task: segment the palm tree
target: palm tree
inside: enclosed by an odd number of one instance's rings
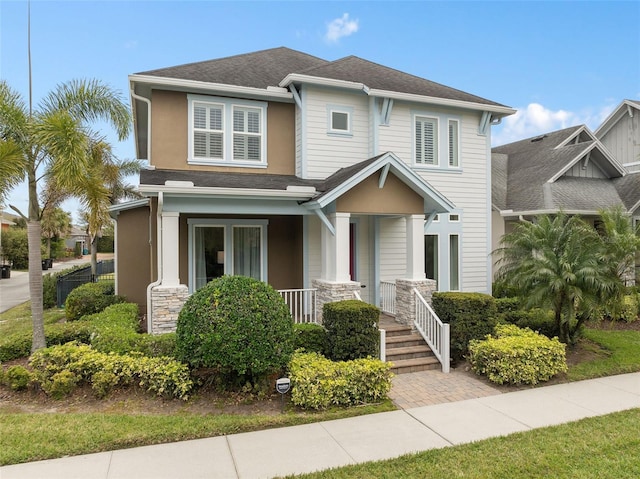
[[[640,247],[640,240],[629,216],[625,211],[622,206],[618,206],[599,211],[601,222],[598,229],[603,243],[603,252],[601,260],[613,268],[613,272],[625,285],[628,279],[634,278],[635,257],[636,253]]]
[[[568,344],[574,342],[583,323],[604,299],[621,294],[622,285],[609,266],[600,261],[602,244],[595,230],[577,216],[568,216],[562,212],[556,215],[544,215],[537,217],[536,222],[520,222],[514,231],[504,236],[501,241],[501,248],[495,251],[500,255],[498,274],[499,279],[515,287],[526,307],[549,307],[555,312],[555,325],[561,341]]]
[[[108,86],[96,80],[76,80],[58,86],[48,94],[35,111],[27,107],[19,94],[10,88],[6,82],[0,80],[0,139],[13,142],[20,150],[19,159],[15,159],[28,183],[29,203],[27,215],[10,205],[19,214],[27,220],[29,244],[29,280],[33,326],[32,352],[46,346],[43,321],[42,281],[40,244],[41,234],[41,208],[38,197],[38,183],[52,179],[63,189],[72,190],[77,179],[86,176],[89,166],[89,145],[92,135],[88,128],[89,123],[100,120],[104,121],[115,129],[120,140],[125,139],[130,134],[131,122],[129,111],[120,94]]]
[[[47,240],[46,253],[48,258],[51,258],[51,240],[55,237],[59,238],[68,234],[71,228],[71,219],[70,214],[66,212],[59,207],[48,207],[43,209],[42,220],[41,222],[42,234]]]

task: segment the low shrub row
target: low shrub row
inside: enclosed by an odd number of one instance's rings
[[[69,343],[61,346],[55,346],[37,351],[30,359],[30,364],[34,371],[35,380],[40,384],[43,390],[54,397],[60,397],[71,392],[76,385],[84,382],[89,383],[98,397],[105,397],[114,387],[119,387],[137,385],[160,396],[187,399],[193,386],[188,367],[169,357],[150,358],[141,354],[121,355],[113,353],[106,354],[96,351],[89,346],[77,343]]]
[[[57,345],[64,344],[71,341],[77,341],[85,343],[89,343],[89,339],[91,334],[88,323],[80,322],[72,323],[61,323],[45,325],[45,336],[47,345]],[[31,329],[17,333],[10,334],[6,336],[0,337],[0,362],[4,362],[15,359],[28,357],[30,355],[33,337]]]
[[[556,338],[550,339],[529,329],[521,329],[514,325],[497,325],[494,336],[488,335],[485,340],[471,340],[469,347],[469,358],[473,371],[479,374],[486,375],[489,380],[498,384],[536,384],[542,381],[546,381],[558,373],[567,371],[565,345]]]
[[[323,324],[326,329],[328,342],[327,356],[336,361],[356,359],[377,356],[379,348],[379,338],[378,325],[380,310],[376,306],[357,300],[346,300],[330,303],[325,303],[323,307]]]
[[[291,394],[291,400],[294,405],[306,409],[322,409],[332,406],[352,406],[380,401],[384,399],[390,390],[392,374],[390,370],[391,365],[376,359],[359,359],[348,361],[333,362],[316,353],[302,353],[298,352],[293,355],[289,367],[290,377],[292,385]]]
[[[84,316],[94,314],[103,310],[108,306],[112,304],[124,302],[124,298],[120,296],[115,295],[115,286],[113,281],[103,281],[101,282],[84,284],[72,290],[67,297],[65,303],[65,314],[68,321],[78,320]]]

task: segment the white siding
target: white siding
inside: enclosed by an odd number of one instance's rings
[[[369,157],[369,126],[368,99],[367,95],[351,92],[345,93],[337,90],[305,87],[304,93],[305,97],[306,150],[307,178],[325,178],[341,168],[363,161]],[[347,136],[327,134],[327,109],[329,105],[348,107],[352,109],[351,122],[351,135]]]
[[[490,200],[488,196],[488,151],[487,144],[489,138],[478,134],[479,113],[461,113],[460,111],[434,107],[427,109],[435,114],[454,115],[461,118],[460,148],[460,170],[434,169],[421,168],[414,170],[463,212],[463,229],[461,240],[462,290],[467,291],[489,292],[491,286],[488,282],[487,258],[490,253],[487,240],[490,230],[488,223]],[[380,127],[379,144],[379,151],[392,151],[408,164],[412,165],[413,158],[412,111],[426,110],[425,107],[395,102],[389,127]],[[448,264],[440,264],[441,271],[448,268]],[[446,128],[446,123],[440,121],[440,129]],[[440,158],[440,165],[447,159]]]
[[[382,217],[379,221],[379,225],[380,237],[379,242],[380,264],[380,280],[395,280],[406,276],[406,223],[404,218],[386,218]]]
[[[634,109],[634,115],[631,119],[626,112],[620,119],[606,134],[601,140],[602,142],[618,161],[622,163],[632,163],[640,161],[640,112]]]
[[[584,164],[584,160],[581,160],[565,173],[565,176],[572,177],[595,178],[605,179],[608,178],[602,171],[598,166],[598,165],[591,161],[587,165],[585,169]]]
[[[308,216],[308,232],[307,230],[308,245],[307,252],[308,250],[308,272],[309,284],[304,287],[311,287],[311,280],[321,278],[321,223],[317,216]]]
[[[303,146],[302,135],[302,120],[300,108],[296,104],[295,111],[295,168],[296,176],[304,177],[302,169],[302,150]]]

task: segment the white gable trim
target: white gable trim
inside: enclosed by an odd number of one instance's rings
[[[623,100],[603,122],[595,131],[595,135],[599,138],[601,138],[607,134],[619,120],[623,116],[627,114],[632,117],[633,115],[633,109],[640,111],[640,104],[637,102],[629,100]]]
[[[598,140],[597,140],[579,153],[558,172],[547,181],[547,183],[552,183],[556,181],[561,177],[577,163],[583,159],[585,155],[590,154],[593,150],[597,149],[622,177],[626,175],[626,171],[609,153],[606,148],[604,148]]]

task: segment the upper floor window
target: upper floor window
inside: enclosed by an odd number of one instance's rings
[[[192,164],[220,164],[238,166],[247,166],[262,167],[266,166],[266,113],[267,104],[262,102],[193,95],[189,95],[189,153],[188,162]]]
[[[353,108],[346,106],[327,105],[327,131],[329,135],[352,136],[352,129],[351,125],[353,113]]]
[[[438,165],[438,120],[435,118],[419,117],[418,115],[415,119],[415,163],[422,165]]]
[[[413,162],[416,167],[426,167],[441,170],[460,169],[460,146],[461,142],[460,125],[460,119],[452,115],[419,111],[414,111],[413,116],[413,139],[414,157]]]

